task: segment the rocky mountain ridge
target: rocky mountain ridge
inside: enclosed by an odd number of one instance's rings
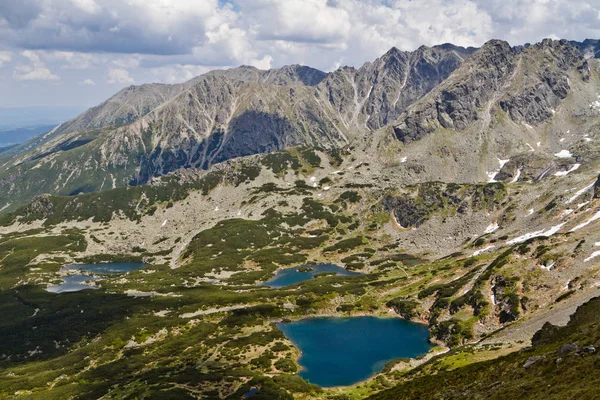
[[[328,74],[307,67],[293,66],[267,71],[246,67],[212,72],[178,85],[153,84],[126,88],[109,100],[22,147],[17,155],[0,159],[1,207],[13,208],[41,193],[74,194],[121,186],[141,184],[181,168],[206,168],[229,159],[304,145],[327,149],[347,147],[358,148],[370,158],[381,159],[379,147],[396,148],[399,144],[388,145],[387,128],[391,126],[400,145],[414,142],[439,129],[462,131],[479,121],[482,130],[497,122],[499,112],[505,112],[514,123],[539,124],[548,121],[570,90],[569,75],[580,80],[590,79],[588,62],[578,49],[566,41],[545,41],[518,51],[501,41],[491,41],[479,49],[443,45],[403,52],[393,48],[378,59],[359,68],[344,67]],[[481,179],[480,166],[459,158],[460,169],[467,171],[461,177],[447,178],[475,182]],[[441,170],[429,170],[427,165],[412,167],[411,179],[439,179]],[[521,131],[512,126],[503,139],[504,146],[515,147],[521,140]],[[488,164],[495,158],[487,155],[483,163]]]

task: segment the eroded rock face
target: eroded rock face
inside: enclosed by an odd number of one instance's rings
[[[483,119],[490,119],[491,110],[497,107],[506,112],[513,121],[537,125],[552,117],[560,103],[568,94],[570,87],[567,71],[573,68],[579,68],[582,75],[586,70],[583,55],[578,49],[565,40],[556,41],[547,39],[538,44],[516,49],[510,47],[506,42],[495,40],[490,41],[474,54],[446,80],[422,100],[410,107],[394,127],[394,132],[399,140],[405,143],[418,140],[440,128],[459,130],[463,130],[476,120]]]
[[[494,40],[485,44],[481,49],[476,52],[449,78],[428,95],[425,99],[412,107],[405,113],[399,124],[394,127],[394,131],[398,139],[404,142],[409,142],[418,140],[439,128],[463,130],[472,122],[478,119],[478,110],[484,106],[509,79],[516,67],[517,61],[517,55],[507,42]]]
[[[569,79],[566,71],[582,62],[583,57],[580,51],[566,40],[556,41],[545,39],[542,43],[531,46],[524,50],[520,56],[525,69],[524,76],[525,83],[521,91],[505,95],[499,104],[502,109],[509,114],[512,120],[519,122],[523,121],[532,125],[536,125],[551,117],[562,99],[566,98],[570,88]]]
[[[206,168],[232,158],[267,152],[297,145],[306,145],[328,149],[368,142],[379,135],[377,129],[390,129],[402,143],[416,141],[439,129],[459,131],[473,127],[487,133],[497,120],[497,114],[507,115],[512,121],[538,125],[549,119],[570,90],[568,74],[590,72],[580,51],[568,42],[547,40],[539,44],[516,49],[499,40],[492,40],[479,49],[458,47],[448,44],[406,52],[393,48],[378,59],[359,68],[344,67],[328,74],[309,67],[294,65],[266,72],[247,66],[205,74],[180,85],[145,85],[128,87],[100,105],[65,123],[50,133],[19,148],[13,157],[0,159],[0,208],[8,203],[8,198],[29,200],[44,192],[64,195],[146,182],[181,168]],[[439,149],[441,159],[454,153],[454,161],[464,167],[462,146],[458,151]],[[422,164],[407,165],[413,174],[421,174],[425,169]],[[466,181],[474,181],[474,165]],[[427,170],[439,179],[444,174]],[[43,184],[23,184],[41,181],[43,174]]]

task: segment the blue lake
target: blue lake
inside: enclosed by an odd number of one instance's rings
[[[428,331],[427,326],[396,318],[359,317],[341,318],[325,317],[327,318],[311,318],[289,323],[279,323],[278,327],[301,351],[299,363],[303,369],[298,374],[311,383],[324,387],[345,386],[360,382],[381,371],[388,361],[398,358],[413,358],[426,353],[434,346],[428,342]]]
[[[90,273],[99,274],[115,274],[128,272],[140,269],[146,265],[144,263],[130,262],[111,262],[109,263],[81,264],[72,264],[64,267],[63,270],[75,270],[82,271]]]
[[[67,273],[60,278],[64,281],[61,284],[48,286],[46,289],[48,292],[57,293],[74,292],[89,289],[97,289],[97,287],[85,283],[88,281],[94,281],[100,279],[92,274],[118,274],[140,269],[146,265],[142,263],[118,262],[113,263],[79,264],[72,264],[61,268],[60,273]],[[75,273],[79,271],[80,273]]]
[[[316,274],[325,273],[335,273],[336,275],[347,276],[354,276],[361,275],[360,273],[349,271],[344,268],[333,264],[326,263],[324,264],[299,266],[297,267],[283,269],[279,270],[273,278],[265,282],[260,284],[260,286],[268,286],[274,288],[279,288],[287,286],[314,278]],[[299,271],[299,269],[303,269],[305,268],[310,268],[310,271]]]

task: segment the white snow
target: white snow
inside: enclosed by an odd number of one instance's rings
[[[565,171],[560,171],[555,173],[554,175],[558,177],[565,176],[574,171],[578,169],[581,165],[582,164],[574,164],[569,170]]]
[[[343,171],[339,170],[335,171],[331,174],[339,174],[343,173]]]
[[[316,177],[312,176],[310,179],[310,182],[315,182],[316,181]]]
[[[490,172],[486,171],[486,175],[488,176],[488,183],[493,183],[497,182],[494,178],[499,172],[499,170],[498,170]]]
[[[488,177],[488,183],[494,183],[496,182],[494,178],[506,164],[507,163],[511,160],[509,159],[503,160],[499,158],[497,158],[500,166],[500,168],[494,171],[490,172],[486,172],[486,174]]]
[[[35,317],[37,315],[40,310],[41,309],[37,308],[34,310],[33,316],[32,314],[31,317]]]
[[[494,233],[492,232],[496,231],[499,227],[499,226],[497,222],[493,222],[485,229],[484,234]]]
[[[570,232],[574,232],[586,226],[599,219],[600,219],[600,211],[597,212],[597,213],[588,220],[585,222],[579,225],[578,225],[569,231]]]
[[[331,190],[330,189],[331,187],[330,186],[326,186],[322,189],[325,191]]]
[[[562,216],[567,216],[571,214],[571,213],[575,211],[572,209],[565,209],[561,215]]]
[[[594,187],[595,182],[574,193],[576,194],[568,200],[567,200],[566,204],[570,204],[571,203],[584,193],[588,191]]]
[[[583,139],[587,142],[590,142],[594,139],[588,138],[590,137],[586,137]]]
[[[541,142],[538,141],[536,144],[538,148],[541,147]]]
[[[407,161],[407,157],[402,157],[400,160],[401,163],[405,163]]]
[[[587,201],[585,202],[580,203],[577,205],[577,209],[579,209],[585,206],[590,203],[590,201]]]
[[[217,205],[214,210],[215,211],[219,211],[219,207]]]
[[[550,263],[550,264],[546,266],[544,265],[540,265],[540,268],[545,270],[550,271],[555,264],[555,262],[554,262]]]
[[[517,169],[517,172],[513,178],[510,182],[511,183],[516,183],[520,177],[521,175],[521,169]]]
[[[564,142],[565,138],[562,138],[558,141],[563,142]]]
[[[528,215],[532,215],[534,213],[534,209],[532,208],[528,210]]]
[[[599,256],[600,256],[600,251],[595,251],[589,256],[585,259],[584,258],[584,262],[587,262]]]
[[[562,150],[559,152],[554,154],[555,157],[562,158],[571,158],[572,156],[572,154],[567,150]]]
[[[525,144],[529,147],[530,151],[529,149],[530,152],[535,152],[535,149],[528,143]]]
[[[168,220],[166,218],[161,225],[161,227],[163,227],[167,224]]]
[[[547,230],[539,230],[534,232],[528,233],[514,239],[507,241],[505,244],[510,245],[524,242],[532,238],[539,237],[548,237],[553,235],[557,233],[562,227],[565,223],[560,224],[552,227]]]
[[[473,257],[477,256],[482,253],[491,249],[495,247],[494,245],[491,245],[479,250],[478,250],[473,253]]]

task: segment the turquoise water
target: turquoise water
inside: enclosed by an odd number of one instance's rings
[[[343,276],[351,276],[362,275],[359,273],[349,271],[337,265],[325,263],[327,264],[322,264],[306,266],[301,266],[279,270],[275,276],[270,280],[260,284],[260,286],[268,286],[274,288],[280,288],[311,279],[313,279],[315,274],[328,272]],[[311,271],[302,272],[297,270],[303,268],[311,268]]]
[[[128,272],[142,268],[146,264],[140,263],[126,263],[128,262],[118,263],[79,264],[74,264],[63,267],[60,272],[78,271],[95,274],[116,274]],[[56,285],[48,286],[46,290],[53,293],[75,292],[87,289],[97,289],[97,287],[91,286],[85,283],[87,281],[94,281],[100,278],[80,273],[82,274],[71,274],[62,276],[63,283]]]
[[[428,331],[426,326],[397,318],[357,317],[345,318],[312,318],[289,323],[279,323],[278,327],[301,351],[299,362],[302,368],[299,375],[310,382],[322,387],[345,386],[360,382],[381,371],[388,361],[398,358],[413,358],[428,352],[432,346],[428,341]]]
[[[49,286],[45,289],[49,292],[54,293],[59,293],[74,292],[83,290],[88,289],[99,289],[96,287],[85,284],[86,281],[90,281],[97,280],[98,278],[85,275],[69,275],[62,277],[63,283],[56,285]]]

